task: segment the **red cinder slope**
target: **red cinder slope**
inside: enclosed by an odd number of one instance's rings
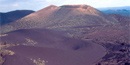
[[[40,28],[44,27],[48,28],[52,28],[67,27],[81,26],[100,25],[110,25],[116,23],[114,22],[118,22],[116,20],[108,16],[94,8],[90,6],[86,5],[66,5],[58,7],[58,6],[51,5],[43,9],[33,13],[21,19],[7,25],[2,26],[2,32],[6,32],[19,29],[23,29],[36,28]]]

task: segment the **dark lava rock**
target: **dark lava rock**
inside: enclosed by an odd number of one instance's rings
[[[121,43],[122,46],[126,45],[124,44],[126,43]]]
[[[119,51],[124,52],[128,51],[125,49],[120,49]]]
[[[130,63],[127,63],[126,61],[125,65],[130,65]]]

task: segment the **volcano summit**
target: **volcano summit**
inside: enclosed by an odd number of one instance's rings
[[[118,21],[111,17],[110,17],[96,9],[90,6],[86,5],[66,5],[58,7],[58,6],[51,5],[43,9],[26,16],[25,17],[13,22],[6,25],[3,25],[2,28],[2,33],[20,29],[24,29],[37,28],[53,28],[70,27],[84,26],[97,25],[111,25],[117,22]]]

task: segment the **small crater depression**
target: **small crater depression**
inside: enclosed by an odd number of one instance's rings
[[[73,48],[74,50],[78,50],[82,47],[78,46],[74,46]]]

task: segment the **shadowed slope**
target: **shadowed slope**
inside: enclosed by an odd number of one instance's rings
[[[78,50],[82,49],[82,50],[86,48],[87,47],[92,44],[91,42],[87,42],[83,41],[77,39],[69,38],[67,36],[64,32],[56,31],[44,29],[26,29],[24,30],[19,30],[8,33],[7,32],[7,36],[5,36],[1,37],[1,39],[3,43],[7,41],[9,42],[7,43],[18,43],[22,45],[36,46],[40,47],[38,46],[43,47],[47,47],[51,48],[49,47],[64,49]]]
[[[48,61],[45,65],[81,65],[86,65],[86,64],[90,65],[97,61],[98,60],[102,57],[103,57],[105,53],[105,49],[101,46],[97,44],[89,42],[90,41],[84,41],[71,38],[66,37],[66,34],[62,32],[58,31],[49,30],[45,29],[29,29],[25,30],[19,30],[8,33],[7,32],[7,36],[5,36],[1,37],[2,41],[2,42],[7,41],[9,42],[7,43],[19,43],[20,45],[21,46],[10,47],[7,49],[16,53],[12,56],[7,56],[5,57],[6,61],[5,60],[4,65],[15,65],[19,63],[21,64],[19,65],[25,65],[33,63],[29,60],[32,58],[32,59],[36,59],[40,58],[41,60]],[[15,61],[14,60],[17,60],[17,62]],[[12,38],[13,36],[13,40]],[[11,58],[12,60],[10,60]],[[30,40],[27,40],[28,39]],[[29,62],[26,62],[27,61]],[[24,62],[26,63],[23,63]]]
[[[10,55],[5,56],[6,61],[1,65],[36,65],[32,62],[34,61],[32,61],[28,58],[24,56],[21,56],[18,54],[14,55],[10,56]]]
[[[13,55],[17,57],[10,58],[12,57],[5,57],[8,58],[4,65],[11,65],[11,61],[9,61],[9,59],[16,60],[18,60],[18,62],[13,61],[13,64],[12,65],[14,64],[14,65],[19,63],[23,61],[19,61],[19,59],[25,59],[30,60],[32,57],[32,59],[36,59],[40,58],[40,59],[48,62],[45,62],[45,65],[81,65],[79,64],[84,65],[91,65],[95,62],[101,57],[103,56],[101,55],[105,55],[101,52],[99,52],[103,50],[98,48],[100,47],[94,48],[92,45],[90,49],[89,47],[88,50],[84,51],[76,51],[64,50],[52,48],[41,47],[27,46],[19,46],[15,47],[8,48],[8,49],[13,51],[17,54]],[[28,63],[29,65],[29,62],[24,63],[19,65],[24,65],[24,64],[26,65]],[[27,60],[23,60],[24,62]],[[91,52],[90,50],[91,48]],[[96,56],[95,54],[96,52]]]
[[[0,24],[1,22],[1,26],[2,25],[13,22],[21,18],[30,14],[34,12],[35,11],[27,10],[15,10],[17,11],[13,11],[5,13],[0,13],[1,20]]]
[[[37,28],[45,27],[48,28],[66,27],[80,26],[95,25],[110,25],[115,23],[117,21],[112,18],[106,15],[92,7],[85,5],[66,5],[59,7],[52,5],[49,6],[43,9],[29,15],[19,20],[17,20],[17,21],[7,25],[3,26],[2,27],[2,32],[8,32],[13,30],[22,29]]]

